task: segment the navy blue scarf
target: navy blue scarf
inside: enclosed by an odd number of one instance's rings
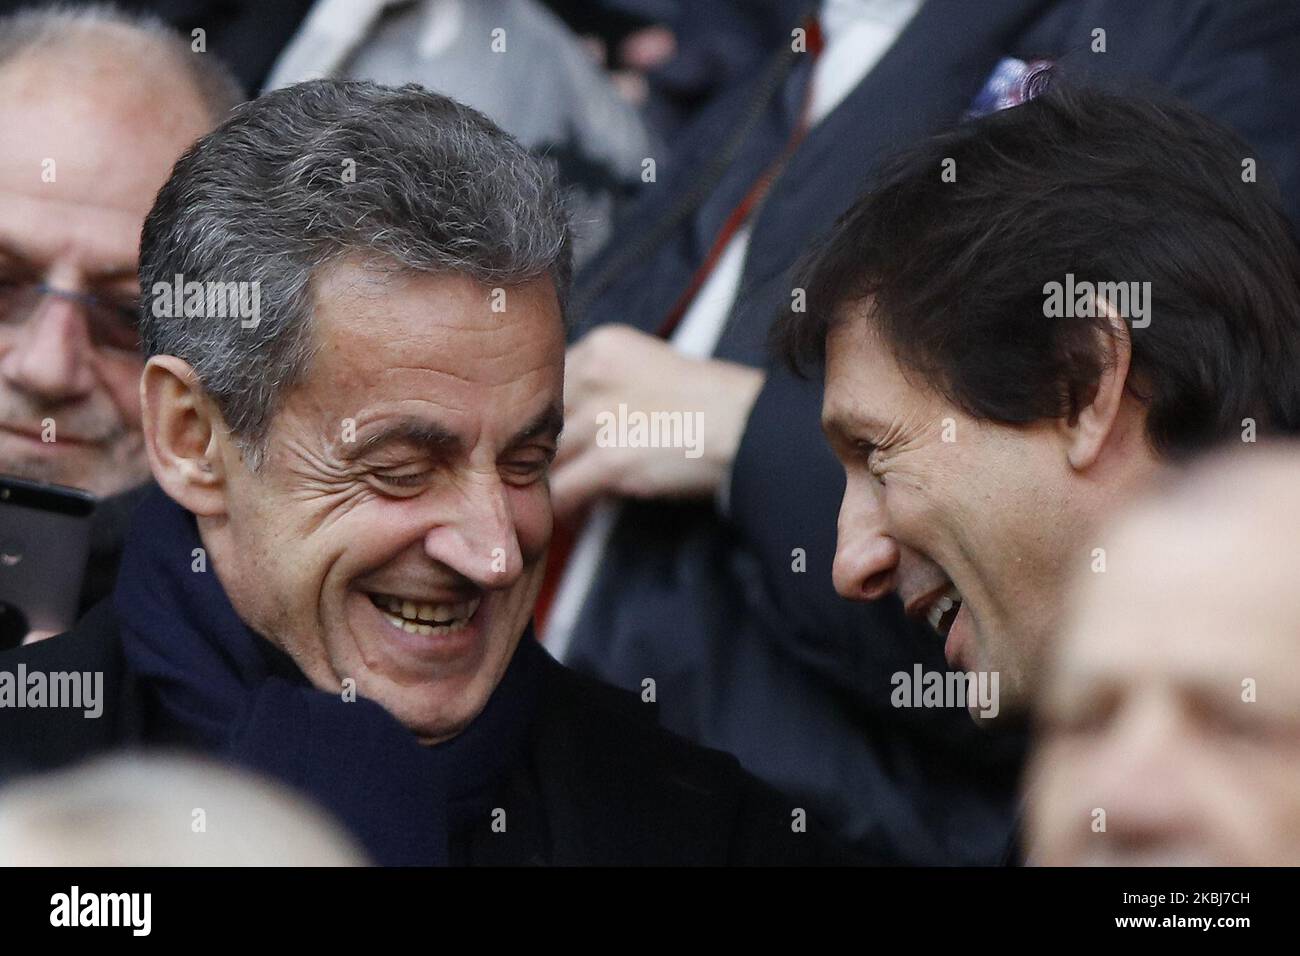
[[[316,690],[286,655],[239,619],[211,567],[194,571],[195,550],[202,547],[193,515],[153,488],[133,516],[113,597],[129,668],[157,701],[157,720],[148,733],[155,741],[186,745],[217,753],[302,791],[342,821],[381,865],[445,865],[452,835],[473,823],[488,825],[493,787],[523,757],[536,707],[544,652],[528,630],[485,710],[457,738],[427,747],[378,704],[361,698],[346,703],[339,694]]]

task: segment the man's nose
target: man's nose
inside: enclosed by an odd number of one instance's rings
[[[883,513],[874,490],[865,486],[864,482],[851,479],[846,486],[839,515],[837,545],[833,568],[833,582],[838,593],[844,598],[860,601],[878,600],[888,595],[896,586],[896,572],[899,560],[899,545],[886,531]]]
[[[68,401],[88,394],[94,388],[93,349],[81,305],[56,298],[47,298],[27,320],[15,330],[11,347],[0,356],[0,377],[16,389],[49,403]]]
[[[1174,705],[1152,694],[1128,702],[1103,742],[1094,765],[1090,794],[1105,814],[1106,830],[1116,852],[1142,852],[1182,844],[1198,816],[1186,776],[1188,766],[1195,762],[1185,748],[1186,734]]]
[[[519,579],[523,571],[523,560],[506,486],[497,475],[468,478],[461,487],[455,518],[441,523],[426,535],[425,549],[429,557],[453,569],[483,589],[507,588]]]

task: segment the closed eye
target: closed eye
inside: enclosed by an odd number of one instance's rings
[[[502,471],[509,477],[515,479],[517,484],[529,484],[541,478],[547,472],[557,450],[553,448],[549,448],[533,454],[517,457],[503,464]]]
[[[382,486],[381,490],[405,496],[417,491],[427,485],[433,472],[429,468],[418,471],[411,471],[388,473],[375,471],[371,473],[371,477]]]
[[[876,444],[866,440],[855,440],[853,444],[855,454],[867,467],[872,476],[883,485],[885,481],[880,465],[878,453],[880,449]]]

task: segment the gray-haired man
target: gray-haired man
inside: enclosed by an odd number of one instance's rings
[[[0,721],[26,724],[0,733],[0,748],[22,763],[116,747],[127,741],[181,743],[267,772],[306,791],[342,819],[380,863],[713,863],[811,860],[817,853],[802,812],[742,773],[735,760],[668,735],[653,722],[653,680],[638,699],[572,674],[546,655],[528,629],[552,528],[547,474],[562,422],[564,343],[562,309],[569,278],[570,234],[557,190],[544,168],[481,114],[420,88],[319,80],[276,91],[246,106],[182,157],[146,221],[142,244],[143,334],[149,357],[142,381],[144,435],[158,492],[137,513],[112,606],[95,610],[77,630],[0,661],[0,670],[94,660],[109,674],[105,721],[131,729],[97,732],[75,711],[0,710]]]

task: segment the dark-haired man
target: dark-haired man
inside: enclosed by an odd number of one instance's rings
[[[897,707],[893,674],[945,670],[941,649],[919,639],[894,599],[859,605],[839,600],[830,581],[842,473],[819,433],[821,382],[801,382],[768,365],[764,344],[775,315],[803,296],[793,275],[796,260],[856,198],[881,157],[971,113],[982,113],[1023,99],[1049,64],[1126,91],[1154,83],[1239,131],[1254,147],[1248,155],[1287,187],[1288,207],[1300,221],[1300,112],[1296,112],[1300,5],[1275,0],[822,0],[814,24],[793,22],[770,67],[717,97],[680,136],[603,255],[575,282],[575,338],[566,385],[569,425],[554,479],[558,515],[600,502],[576,543],[546,624],[545,640],[561,659],[631,689],[653,675],[668,726],[738,755],[745,765],[783,790],[800,793],[847,837],[911,863],[989,862],[1001,850],[1019,767],[1009,735],[982,735],[958,709]],[[640,413],[700,410],[705,438],[697,458],[660,443],[604,440],[599,421],[621,406]]]
[[[1229,131],[1178,103],[1056,88],[1028,104],[971,122],[908,153],[848,212],[802,272],[809,311],[786,315],[779,332],[791,358],[825,358],[823,425],[846,474],[833,574],[841,596],[868,602],[897,592],[910,616],[928,620],[943,639],[949,663],[1000,676],[1001,714],[1021,712],[1041,688],[1044,653],[1060,624],[1063,583],[1082,567],[1104,572],[1106,545],[1097,524],[1170,461],[1219,442],[1251,442],[1259,434],[1300,430],[1300,252],[1273,190],[1253,170],[1250,150]]]

